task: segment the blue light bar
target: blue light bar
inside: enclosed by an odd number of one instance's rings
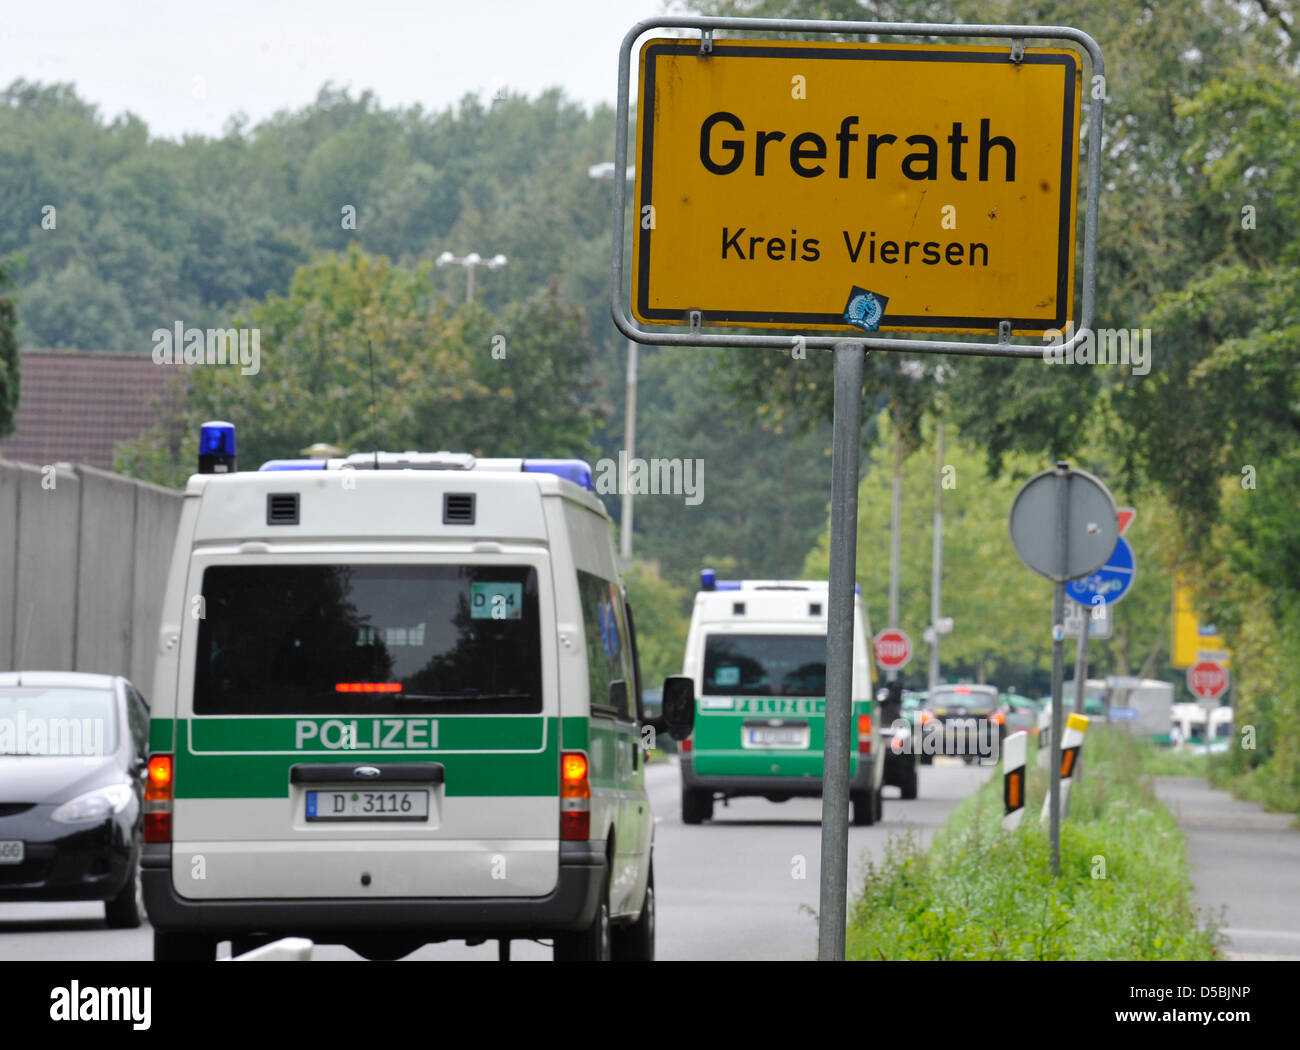
[[[320,470],[326,469],[326,461],[318,459],[279,459],[268,461],[262,464],[259,470],[264,471]]]
[[[716,589],[721,591],[742,590],[742,581],[730,580],[721,580],[716,582]]]
[[[700,569],[701,590],[705,591],[714,591],[716,583],[716,571],[711,569]]]
[[[237,468],[235,433],[233,424],[225,421],[212,420],[201,423],[199,442],[198,470],[199,474],[224,473],[234,473]]]
[[[533,459],[523,461],[522,468],[523,472],[554,474],[590,491],[595,492],[590,465],[583,460],[575,459]]]

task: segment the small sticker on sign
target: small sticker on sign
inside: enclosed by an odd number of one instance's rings
[[[471,619],[518,620],[522,619],[522,584],[516,583],[475,582],[471,584]]]
[[[855,285],[851,289],[844,313],[844,318],[848,323],[867,331],[874,331],[878,329],[889,300],[886,296],[861,288]]]

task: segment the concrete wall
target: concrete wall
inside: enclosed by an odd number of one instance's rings
[[[127,675],[149,697],[162,595],[180,511],[180,493],[87,467],[57,469],[0,461],[0,670],[74,670]]]

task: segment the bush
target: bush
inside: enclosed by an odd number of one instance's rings
[[[1062,828],[1060,876],[1051,878],[1048,832],[1037,820],[1047,788],[1047,774],[1037,768],[1031,753],[1026,815],[1014,833],[1002,830],[1002,777],[997,775],[959,806],[927,852],[910,832],[890,839],[882,862],[868,864],[862,892],[851,910],[847,944],[849,959],[1139,960],[1217,958],[1220,939],[1214,922],[1203,923],[1193,903],[1182,835],[1170,813],[1155,799],[1149,779],[1140,776],[1141,744],[1124,734],[1093,728],[1086,739],[1083,778]]]

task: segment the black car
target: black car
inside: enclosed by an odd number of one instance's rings
[[[916,799],[918,792],[918,779],[917,764],[919,749],[916,745],[919,738],[912,717],[904,708],[904,691],[901,681],[895,680],[884,685],[877,693],[882,731],[886,739],[882,783],[899,787],[903,800]]]
[[[958,684],[936,686],[930,693],[927,703],[928,714],[925,732],[939,736],[926,749],[930,754],[937,753],[960,757],[969,765],[985,758],[997,759],[1006,734],[1006,717],[997,687],[991,685]]]
[[[147,766],[148,708],[141,694],[123,677],[67,672],[0,672],[0,901],[49,901],[104,900],[108,926],[118,928],[139,927],[144,916],[139,866],[143,836],[143,796]]]

